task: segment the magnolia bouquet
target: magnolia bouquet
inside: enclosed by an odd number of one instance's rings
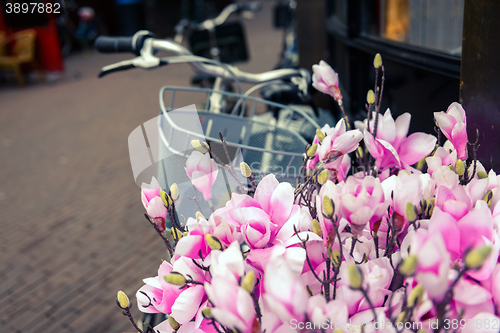
[[[152,329],[155,333],[176,332],[392,332],[500,332],[500,266],[498,262],[500,246],[500,178],[492,169],[488,173],[474,155],[478,145],[467,142],[466,115],[460,104],[452,103],[446,112],[434,112],[438,136],[421,133],[408,134],[411,115],[407,112],[394,120],[389,109],[382,114],[380,108],[383,92],[384,70],[381,57],[377,54],[374,61],[376,77],[375,88],[367,93],[367,120],[350,124],[343,111],[337,73],[323,61],[313,67],[313,86],[336,99],[344,115],[335,127],[325,126],[317,131],[313,143],[306,148],[297,186],[278,181],[274,174],[267,175],[255,186],[255,176],[246,163],[241,164],[241,172],[248,180],[249,194],[234,192],[224,208],[214,209],[208,218],[199,213],[182,223],[174,210],[179,194],[175,183],[168,192],[162,191],[156,180],[142,186],[142,200],[147,212],[146,217],[163,239],[172,259],[160,265],[157,276],[145,279],[145,285],[135,294],[141,312],[167,314],[168,318]],[[186,172],[205,200],[212,199],[211,188],[218,174],[218,167],[213,153],[206,142],[193,141],[194,151],[187,161]],[[131,303],[126,295],[120,290],[117,301],[136,329],[141,333],[130,313]],[[174,227],[165,231],[167,215]],[[227,170],[234,176],[235,168],[226,165]],[[448,139],[442,144],[441,132]]]

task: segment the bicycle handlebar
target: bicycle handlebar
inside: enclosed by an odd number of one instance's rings
[[[173,63],[187,62],[197,69],[206,73],[224,78],[236,79],[241,81],[255,84],[280,79],[286,79],[295,77],[304,79],[308,84],[311,79],[310,74],[307,70],[287,69],[282,69],[274,70],[258,74],[248,73],[240,70],[235,66],[219,63],[213,60],[195,56],[187,49],[183,46],[170,40],[163,40],[152,38],[152,33],[145,31],[140,31],[131,37],[108,37],[102,36],[97,39],[95,44],[97,49],[102,52],[131,52],[136,53],[139,49],[140,56],[133,59],[124,61],[103,67],[98,77],[100,77],[116,71],[128,69],[136,67],[148,68],[149,69]],[[158,50],[167,51],[178,55],[181,57],[175,57],[159,58],[154,56],[154,51]]]
[[[95,44],[96,49],[103,53],[110,53],[131,52],[139,56],[142,48],[146,39],[154,36],[151,32],[143,30],[129,37],[118,37],[100,36],[96,39]]]

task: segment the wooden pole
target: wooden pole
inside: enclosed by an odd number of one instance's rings
[[[500,0],[465,0],[460,90],[460,101],[467,113],[468,131],[469,142],[474,142],[476,138],[476,129],[479,130],[479,141],[480,146],[477,155],[478,160],[483,164],[488,172],[491,167],[500,173],[500,18]],[[469,145],[469,157],[472,157],[472,147]]]

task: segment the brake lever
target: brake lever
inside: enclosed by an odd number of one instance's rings
[[[140,52],[140,56],[132,59],[123,61],[103,67],[97,76],[100,78],[108,74],[119,71],[133,68],[138,67],[149,69],[157,67],[164,64],[158,58],[153,55],[153,38],[145,39],[144,45]]]
[[[98,79],[104,76],[118,71],[130,69],[135,67],[134,63],[133,65],[133,60],[125,60],[127,61],[123,61],[103,67],[100,71],[98,75]]]

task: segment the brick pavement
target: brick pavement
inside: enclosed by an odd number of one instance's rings
[[[97,80],[96,75],[100,67],[130,56],[92,54],[87,57],[76,55],[68,58],[65,77],[51,84],[29,84],[23,89],[18,89],[13,82],[0,86],[0,332],[79,332],[86,333],[134,331],[115,305],[115,293],[122,288],[132,299],[143,278],[155,275],[161,259],[165,255],[162,242],[144,219],[139,189],[133,182],[128,154],[127,136],[135,127],[158,114],[158,90],[163,84],[188,86],[192,72],[186,64],[153,71],[133,70]],[[240,67],[245,70],[256,72],[268,70],[275,64],[281,41],[281,32],[271,30],[270,8],[267,4],[255,20],[246,22],[252,57],[251,63]],[[136,319],[140,315],[134,307]]]

